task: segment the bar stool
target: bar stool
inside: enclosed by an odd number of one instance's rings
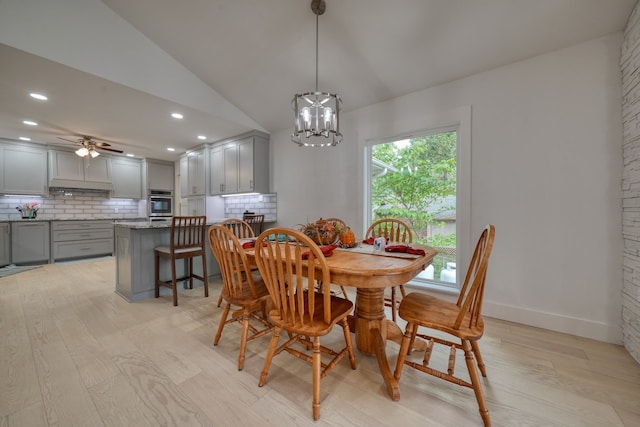
[[[155,298],[159,297],[160,286],[171,287],[173,294],[173,305],[178,306],[177,282],[189,280],[189,288],[193,289],[193,278],[201,280],[204,286],[205,298],[209,295],[205,248],[206,222],[206,216],[174,216],[172,220],[170,246],[159,246],[154,248],[155,260]],[[170,281],[162,281],[159,274],[161,258],[170,259],[172,277]],[[202,260],[202,276],[195,274],[193,268],[193,258],[199,256]],[[176,262],[180,259],[184,260],[185,274],[182,278],[176,278]]]

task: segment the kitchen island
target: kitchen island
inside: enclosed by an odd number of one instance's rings
[[[156,222],[116,222],[115,228],[116,289],[116,293],[129,302],[134,302],[154,297],[155,289],[155,268],[154,247],[170,244],[171,221],[158,221]],[[211,250],[207,247],[207,271],[210,281],[220,274],[220,270]],[[161,262],[160,269],[160,280],[171,280],[170,262]],[[194,259],[194,270],[198,272],[202,269],[200,257]],[[184,274],[183,263],[177,263],[177,270],[178,278]],[[161,294],[170,293],[169,289],[161,288]],[[194,280],[194,286],[201,286],[201,282]]]

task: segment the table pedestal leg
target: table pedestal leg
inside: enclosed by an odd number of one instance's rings
[[[387,387],[387,390],[392,400],[397,401],[400,397],[399,387],[397,382],[393,376],[387,359],[385,346],[386,346],[387,331],[395,326],[401,337],[402,333],[396,324],[385,319],[384,306],[384,289],[370,289],[358,288],[357,291],[355,315],[355,325],[356,343],[358,350],[366,355],[377,357],[379,368]]]

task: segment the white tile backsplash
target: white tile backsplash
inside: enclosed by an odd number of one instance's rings
[[[274,192],[269,194],[264,194],[251,196],[233,197],[224,198],[224,202],[225,218],[241,218],[243,214],[247,210],[256,214],[265,214],[265,220],[275,221],[277,218],[277,196]]]
[[[62,219],[114,218],[120,219],[135,218],[146,216],[146,200],[115,199],[109,198],[110,193],[86,190],[75,190],[69,191],[51,192],[48,197],[19,196],[0,196],[0,220],[16,220],[22,217],[16,206],[30,202],[37,202],[39,206],[36,218],[49,220]]]

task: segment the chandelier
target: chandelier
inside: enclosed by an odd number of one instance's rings
[[[342,106],[342,101],[339,95],[325,92],[318,92],[318,17],[325,12],[326,5],[324,0],[311,0],[311,9],[316,16],[316,68],[315,91],[295,95],[291,103],[293,109],[295,113],[295,128],[291,138],[293,142],[300,146],[319,147],[335,146],[342,141],[342,135],[339,128],[339,113]]]

